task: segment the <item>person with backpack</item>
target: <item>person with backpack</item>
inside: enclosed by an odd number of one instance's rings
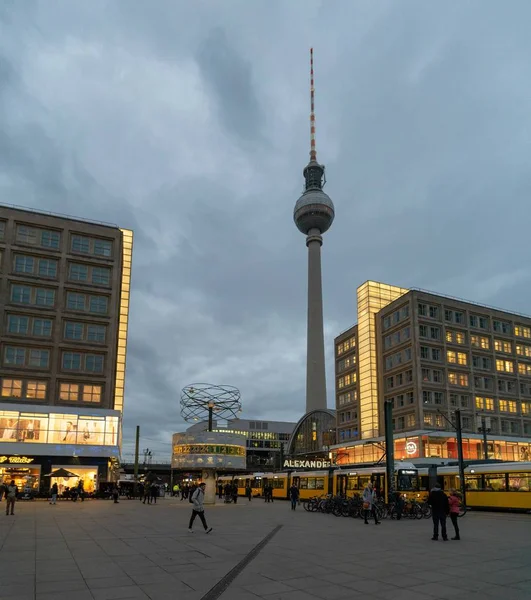
[[[209,528],[206,521],[204,513],[204,493],[206,485],[203,481],[195,490],[191,496],[191,500],[193,504],[192,514],[190,518],[188,531],[193,534],[193,524],[195,520],[196,516],[199,516],[205,531],[208,535],[212,530],[212,527]]]
[[[14,515],[14,510],[15,504],[17,497],[18,489],[13,479],[7,487],[6,492],[6,516],[10,515],[8,514]]]

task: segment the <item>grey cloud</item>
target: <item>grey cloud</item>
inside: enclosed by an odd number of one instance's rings
[[[221,119],[229,131],[234,133],[243,140],[256,142],[261,136],[261,131],[263,124],[263,115],[256,93],[253,78],[252,63],[242,57],[234,47],[234,39],[229,39],[225,31],[219,28],[211,30],[201,45],[197,56],[197,60],[207,84],[211,86],[220,114]]]

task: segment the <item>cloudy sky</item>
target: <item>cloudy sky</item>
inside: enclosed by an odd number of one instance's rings
[[[327,165],[327,191],[336,205],[336,221],[323,242],[323,276],[327,345],[329,405],[333,402],[332,338],[356,321],[355,289],[367,278],[435,291],[530,314],[529,200],[531,189],[531,4],[528,0],[431,2],[407,0],[328,1],[308,0],[90,0],[4,0],[0,4],[0,202],[112,222],[136,231],[125,413],[125,453],[131,452],[134,425],[142,425],[142,446],[169,457],[171,433],[184,427],[179,412],[180,388],[195,381],[233,384],[243,392],[244,416],[296,421],[304,410],[305,362],[306,246],[292,221],[292,209],[302,189],[302,171],[309,154],[308,51],[315,47],[318,158]]]

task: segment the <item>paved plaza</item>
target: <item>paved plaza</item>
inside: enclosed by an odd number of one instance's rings
[[[191,505],[168,497],[151,506],[127,499],[116,505],[109,501],[63,502],[54,507],[44,502],[19,502],[14,518],[0,513],[0,600],[56,600],[61,597],[82,600],[146,599],[221,600],[272,600],[355,599],[408,600],[509,598],[513,600],[531,599],[531,515],[470,513],[461,519],[462,541],[431,542],[431,521],[384,521],[381,526],[364,525],[362,521],[306,512],[300,507],[293,513],[287,502],[239,501],[237,505],[218,504],[205,512],[214,532],[206,536],[197,519],[193,535],[186,530]]]

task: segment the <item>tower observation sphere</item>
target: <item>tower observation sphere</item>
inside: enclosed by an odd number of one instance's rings
[[[308,235],[311,230],[317,229],[321,234],[326,232],[330,227],[334,219],[335,211],[333,203],[331,199],[321,188],[322,175],[315,184],[307,188],[295,205],[294,212],[294,220],[297,227],[303,234]],[[310,163],[303,171],[308,181],[307,170],[318,171],[324,172],[324,167],[316,163]]]

